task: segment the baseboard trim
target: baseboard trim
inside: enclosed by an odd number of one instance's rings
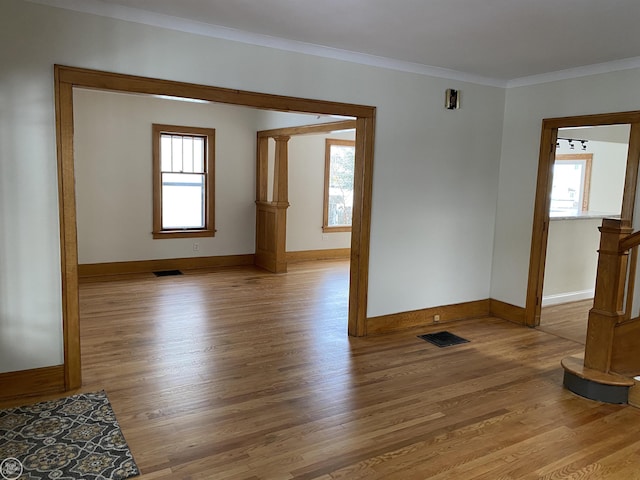
[[[546,306],[555,305],[590,299],[594,298],[595,293],[595,289],[587,289],[589,290],[577,291],[545,296],[542,299],[542,307]]]
[[[474,318],[485,317],[490,314],[490,299],[481,300],[449,305],[435,307],[368,318],[367,321],[367,335],[373,335],[392,332],[414,327],[430,325],[434,325],[433,318],[435,314],[440,315],[440,319],[438,323],[445,323],[450,321]]]
[[[490,298],[490,314],[499,318],[524,325],[526,324],[525,317],[525,308],[515,306],[511,304]]]
[[[350,258],[351,251],[350,248],[343,248],[339,249],[332,249],[314,250],[298,251],[286,252],[286,259],[288,263],[296,263],[308,261],[328,260],[341,259],[346,259]]]
[[[253,265],[255,254],[240,255],[196,257],[135,261],[83,264],[78,264],[78,275],[80,278],[85,277],[126,274],[145,273],[150,273],[155,271],[170,270],[188,270],[206,268]]]
[[[57,392],[62,392],[65,390],[64,371],[64,365],[53,366],[34,369],[2,373],[0,373],[0,384],[2,387],[0,390],[0,400],[4,400],[21,397],[25,397]]]

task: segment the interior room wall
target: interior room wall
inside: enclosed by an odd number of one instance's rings
[[[228,105],[195,103],[100,91],[74,89],[75,164],[79,263],[93,263],[243,254],[255,252],[255,186],[256,110]],[[155,239],[152,235],[153,212],[152,195],[152,154],[151,127],[153,123],[210,128],[215,128],[215,223],[216,237]]]
[[[266,115],[262,110],[219,104],[205,104],[84,89],[74,89],[74,113],[78,251],[80,264],[191,257],[231,255],[253,253],[255,249],[255,146],[257,129],[312,124],[317,116],[274,112],[278,115]],[[215,190],[216,194],[216,236],[199,238],[152,239],[151,128],[152,123],[216,128]],[[322,234],[325,138],[355,139],[355,132],[331,134],[293,136],[289,142],[289,185],[291,206],[288,212],[287,244],[290,251],[348,248],[350,244],[350,233]]]
[[[55,8],[19,0],[4,0],[0,17],[0,41],[11,48],[0,48],[0,166],[0,372],[56,365],[63,362],[61,311],[60,249],[53,79],[53,64],[65,65],[260,92],[368,105],[377,107],[369,274],[368,315],[373,316],[488,298],[489,294],[505,91],[501,88],[431,77],[233,42]],[[462,109],[451,112],[442,107],[447,87],[462,91]]]
[[[543,298],[543,306],[592,298],[594,293],[600,235],[598,228],[602,222],[602,218],[584,218],[580,219],[559,219],[551,220],[549,225],[548,244],[545,267]]]
[[[624,186],[628,148],[628,143],[616,143],[597,141],[589,141],[586,153],[592,153],[593,155],[589,201],[589,211],[619,215],[621,210]],[[564,144],[558,153],[582,153],[569,150]]]
[[[636,110],[640,108],[640,68],[532,85],[507,88],[499,182],[494,249],[492,269],[491,297],[521,307],[525,306],[531,243],[532,227],[542,119],[551,118]]]
[[[289,200],[290,206],[287,212],[287,251],[297,251],[350,248],[351,232],[342,232],[322,233],[323,215],[325,152],[325,139],[330,138],[334,139],[355,140],[355,131],[336,133],[292,136],[289,142]]]

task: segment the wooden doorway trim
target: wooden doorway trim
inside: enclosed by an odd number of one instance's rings
[[[60,228],[64,364],[64,383],[67,390],[78,388],[82,385],[81,368],[78,286],[77,222],[75,199],[74,136],[73,127],[73,88],[77,87],[120,92],[192,98],[221,103],[287,112],[296,112],[356,117],[356,171],[354,181],[354,214],[353,218],[349,314],[349,335],[366,335],[369,246],[372,186],[373,146],[375,107],[265,94],[194,84],[55,65],[54,77]]]
[[[586,127],[621,124],[631,124],[621,216],[624,225],[630,226],[632,222],[640,160],[640,111],[627,112],[544,119],[542,125],[536,192],[532,233],[528,282],[525,311],[525,324],[531,327],[538,326],[540,322],[548,234],[550,197],[553,167],[558,133],[558,129],[570,127]]]

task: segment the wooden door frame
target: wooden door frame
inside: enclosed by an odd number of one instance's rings
[[[64,365],[64,383],[67,390],[78,388],[82,385],[81,366],[78,284],[77,221],[76,215],[73,110],[73,87],[132,93],[192,98],[215,102],[277,111],[348,116],[356,118],[356,143],[354,189],[354,207],[351,250],[348,333],[354,336],[366,335],[369,254],[374,140],[375,107],[317,100],[266,94],[93,70],[55,65],[54,70],[56,136],[59,197]]]
[[[535,201],[525,313],[525,325],[534,327],[540,324],[545,266],[548,236],[550,196],[552,185],[552,175],[555,156],[558,129],[570,127],[586,127],[621,124],[631,124],[621,216],[623,225],[629,226],[632,224],[640,159],[640,111],[624,112],[544,119],[542,125]]]

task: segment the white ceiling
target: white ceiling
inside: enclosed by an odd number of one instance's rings
[[[574,75],[640,66],[640,0],[31,0],[36,2],[174,28],[282,48],[454,78],[477,80],[490,84],[507,85],[509,81],[535,76],[544,82],[545,74],[588,66],[575,71]]]

